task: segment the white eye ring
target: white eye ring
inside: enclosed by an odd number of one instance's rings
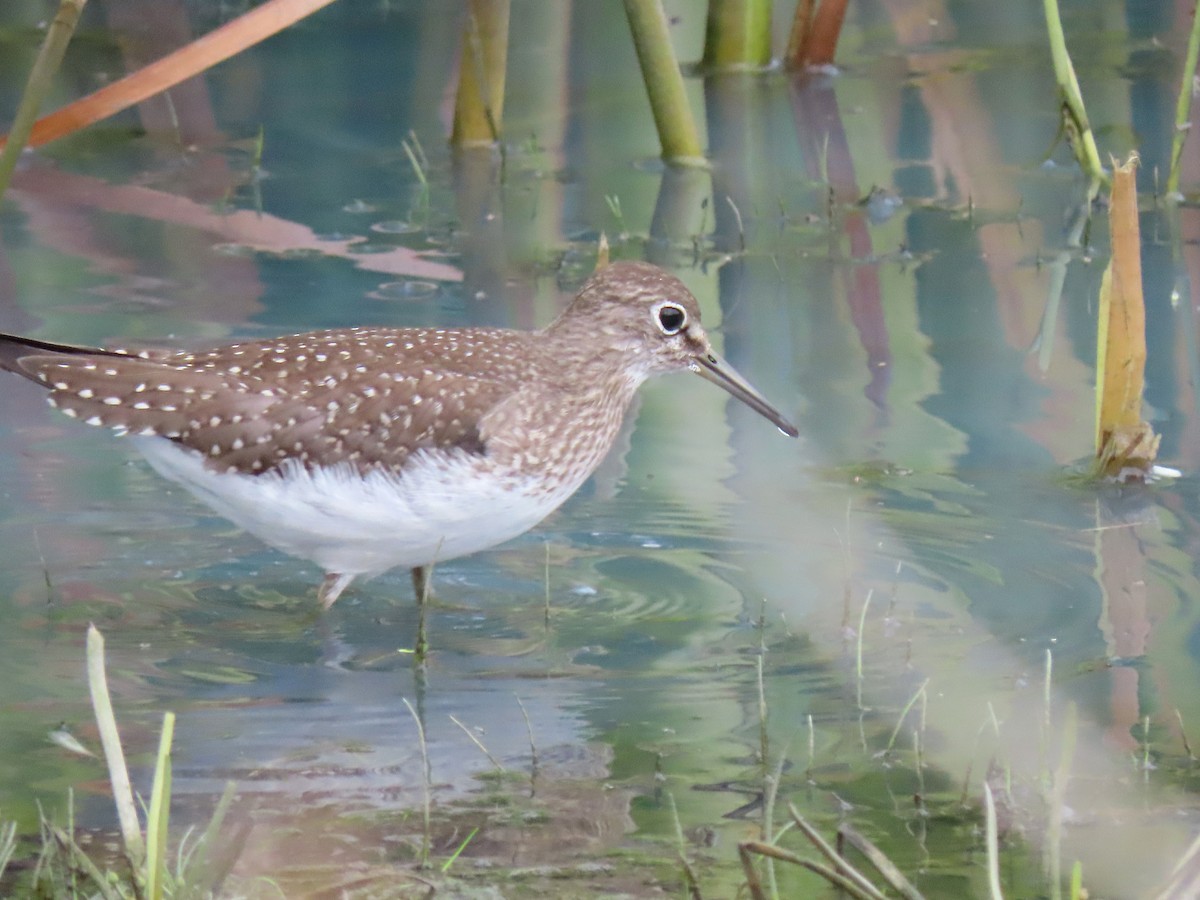
[[[656,325],[664,335],[671,336],[678,334],[688,326],[688,319],[686,310],[677,304],[669,301],[660,304],[654,308],[654,320]]]

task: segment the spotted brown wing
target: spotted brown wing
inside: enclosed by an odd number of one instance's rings
[[[486,452],[479,416],[514,392],[519,384],[519,367],[490,366],[487,379],[469,372],[478,344],[503,344],[509,334],[519,344],[519,333],[497,331],[481,342],[479,334],[445,331],[393,330],[366,332],[320,332],[272,341],[232,345],[203,353],[156,353],[154,359],[103,350],[91,355],[81,350],[37,344],[8,364],[52,389],[51,402],[69,415],[125,433],[162,436],[206,455],[212,468],[258,474],[279,469],[287,459],[308,467],[346,464],[362,472],[380,468],[400,472],[414,451],[453,447],[474,453]]]

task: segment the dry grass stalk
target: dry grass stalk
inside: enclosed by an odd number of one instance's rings
[[[793,70],[833,64],[837,45],[846,14],[848,0],[823,0],[819,5],[813,0],[802,0],[797,5],[785,57],[785,66]]]
[[[1144,476],[1153,465],[1160,439],[1141,415],[1146,356],[1144,303],[1142,285],[1136,181],[1137,156],[1133,155],[1123,166],[1115,167],[1110,212],[1112,258],[1102,280],[1099,310],[1096,435],[1096,455],[1099,474],[1112,477]]]

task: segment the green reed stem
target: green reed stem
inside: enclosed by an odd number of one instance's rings
[[[50,89],[53,78],[59,67],[87,0],[62,0],[58,11],[47,30],[45,39],[32,68],[11,128],[0,154],[0,196],[6,190],[20,155],[27,144],[40,108]]]
[[[1053,64],[1057,83],[1061,92],[1063,124],[1068,130],[1072,149],[1083,171],[1091,180],[1088,197],[1093,199],[1101,184],[1109,184],[1109,179],[1102,166],[1081,93],[1074,67],[1067,49],[1057,0],[1044,0],[1044,9]]]
[[[1077,860],[1073,865],[1070,884],[1070,895],[1071,900],[1084,900],[1085,896],[1083,885],[1083,875],[1082,862]]]
[[[705,68],[721,70],[763,68],[770,64],[771,56],[772,0],[709,0],[707,14],[705,44],[702,64]]]
[[[161,900],[164,894],[165,882],[167,876],[166,857],[172,776],[171,760],[170,756],[176,715],[168,711],[164,716],[154,774],[150,805],[147,814],[146,841],[146,894],[149,900]]]
[[[660,141],[664,160],[672,164],[704,166],[706,162],[686,93],[683,78],[670,39],[667,19],[660,0],[625,0],[625,7]]]
[[[469,0],[464,34],[451,144],[457,147],[474,146],[491,146],[499,142],[502,132],[503,105],[506,76],[510,6],[509,0]]]
[[[1190,32],[1177,101],[1170,170],[1168,175],[1167,190],[1168,195],[1174,197],[1178,192],[1182,152],[1190,126],[1190,110],[1200,49],[1200,1],[1193,13],[1192,27]]]

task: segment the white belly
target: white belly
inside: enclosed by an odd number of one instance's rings
[[[159,437],[135,438],[140,451],[161,475],[182,485],[221,515],[284,553],[316,562],[328,573],[374,576],[390,568],[422,566],[468,554],[502,543],[530,529],[558,507],[578,488],[580,481],[559,485],[552,493],[537,489],[542,485],[525,476],[480,477],[479,457],[462,451],[426,453],[413,456],[401,475],[374,472],[363,478],[345,466],[309,472],[298,466],[286,466],[284,473],[259,475],[219,474],[205,467],[203,456]]]

